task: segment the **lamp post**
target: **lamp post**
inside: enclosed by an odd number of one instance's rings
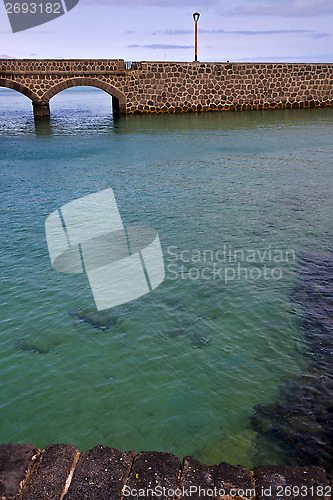
[[[196,13],[193,13],[193,17],[195,25],[195,59],[193,60],[197,61],[198,60],[197,55],[197,25],[200,15],[198,12],[194,12]]]

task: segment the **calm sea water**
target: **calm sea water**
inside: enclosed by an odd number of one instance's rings
[[[72,443],[85,450],[99,443],[125,449],[170,451],[181,457],[189,454],[208,464],[226,461],[252,467],[257,462],[288,463],[289,457],[284,447],[264,437],[258,450],[257,432],[250,423],[254,405],[275,402],[282,387],[297,379],[308,363],[299,309],[291,298],[298,279],[298,259],[301,254],[322,255],[330,250],[332,239],[332,143],[333,109],[178,115],[112,117],[110,97],[100,91],[81,88],[64,91],[51,100],[52,119],[34,123],[30,101],[12,90],[0,90],[1,214],[0,265],[1,271],[0,308],[0,442],[29,441],[42,448],[54,441]],[[50,213],[71,200],[109,187],[113,188],[124,224],[137,224],[155,228],[159,233],[165,259],[166,279],[156,290],[131,303],[98,313],[85,276],[61,274],[51,268],[43,224]]]

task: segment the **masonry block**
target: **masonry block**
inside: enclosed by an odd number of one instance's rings
[[[33,101],[33,108],[34,116],[36,119],[44,117],[49,117],[50,115],[49,101],[44,101],[38,100],[40,101]]]
[[[181,464],[179,458],[172,454],[159,452],[149,452],[145,451],[138,454],[135,458],[129,479],[126,484],[124,492],[124,496],[130,500],[135,500],[143,497],[147,500],[159,498],[164,500],[172,498],[172,492],[176,491]]]
[[[79,452],[78,447],[64,444],[53,444],[46,448],[42,453],[37,465],[34,469],[20,496],[20,500],[60,500],[66,490],[67,482],[79,456]]]
[[[124,452],[117,449],[103,446],[96,446],[90,450],[82,452],[76,466],[68,492],[64,497],[64,500],[120,500],[122,495],[121,493],[129,474],[135,454],[133,451]]]
[[[28,478],[41,450],[28,443],[21,443],[15,444],[9,443],[7,444],[0,444],[0,496],[1,500],[11,500],[17,497]]]
[[[250,470],[241,466],[234,466],[224,462],[217,465],[208,466],[201,463],[194,458],[189,456],[184,458],[181,476],[179,486],[180,494],[178,498],[184,499],[189,497],[192,500],[209,500],[222,498],[225,500],[231,500],[237,498],[237,500],[252,500],[255,496],[255,487],[252,474]]]
[[[330,492],[324,469],[317,467],[279,466],[259,466],[254,468],[254,475],[255,477],[257,500],[325,500],[329,499]]]

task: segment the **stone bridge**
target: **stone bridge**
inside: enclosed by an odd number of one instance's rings
[[[100,88],[112,96],[113,114],[204,111],[215,110],[241,110],[333,106],[333,64],[250,63],[176,62],[144,62],[126,63],[121,59],[95,60],[37,60],[0,59],[0,86],[11,88],[23,94],[32,100],[35,117],[50,115],[49,101],[54,95],[67,88],[83,85]]]

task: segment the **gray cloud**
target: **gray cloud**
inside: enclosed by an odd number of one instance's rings
[[[249,16],[254,15],[259,16],[272,15],[289,17],[298,16],[296,17],[322,16],[333,15],[333,4],[332,0],[261,0],[247,0],[247,3],[239,2],[226,11],[223,9],[224,13],[231,15],[244,16]]]
[[[129,47],[127,48],[138,48],[159,49],[191,49],[195,47],[191,45],[178,45],[158,44],[141,45],[137,44],[132,44],[127,46]]]

